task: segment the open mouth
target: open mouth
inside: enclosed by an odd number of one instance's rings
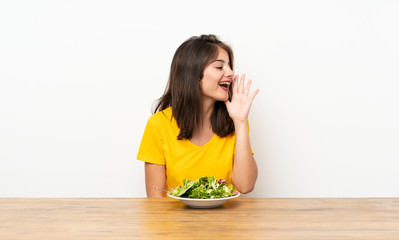
[[[228,91],[229,89],[230,82],[220,82],[219,85],[224,91]]]

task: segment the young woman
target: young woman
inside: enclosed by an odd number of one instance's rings
[[[232,184],[240,193],[247,193],[253,190],[257,177],[257,166],[253,156],[249,136],[248,116],[252,102],[259,89],[250,94],[251,79],[245,84],[245,75],[234,77],[233,66],[233,53],[230,46],[222,42],[215,35],[203,35],[192,37],[184,42],[177,50],[172,61],[169,79],[165,92],[158,102],[153,115],[148,120],[138,153],[137,159],[145,162],[145,176],[147,197],[164,197],[165,193],[154,188],[169,189],[182,185],[183,179],[195,180],[201,177],[213,176],[217,179],[223,179]]]

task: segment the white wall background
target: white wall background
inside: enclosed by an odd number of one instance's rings
[[[0,9],[0,197],[145,197],[143,163],[135,160],[143,131],[154,101],[163,93],[167,80],[170,63],[176,48],[190,36],[213,32],[233,47],[236,57],[236,74],[246,73],[254,81],[253,88],[261,88],[251,110],[251,139],[259,169],[259,177],[255,191],[247,196],[256,197],[399,197],[399,109],[399,30],[399,3],[395,1],[217,1],[210,0],[191,1],[1,1]]]

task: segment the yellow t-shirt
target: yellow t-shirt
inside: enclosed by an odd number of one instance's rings
[[[209,142],[202,146],[195,145],[187,139],[177,140],[177,137],[180,131],[175,120],[172,116],[172,109],[170,107],[154,114],[148,120],[138,153],[137,159],[145,162],[163,165],[166,165],[167,184],[168,189],[183,185],[183,179],[195,180],[201,177],[213,176],[217,179],[223,179],[232,184],[231,178],[233,163],[233,157],[235,145],[235,134],[221,138],[215,134]]]

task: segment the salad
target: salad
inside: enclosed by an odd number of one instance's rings
[[[187,178],[183,180],[183,186],[179,186],[174,189],[169,190],[167,194],[178,197],[191,198],[204,199],[223,198],[237,195],[238,193],[233,188],[233,184],[227,185],[226,181],[222,179],[217,180],[213,177],[202,177],[197,180],[193,181],[187,179]]]

